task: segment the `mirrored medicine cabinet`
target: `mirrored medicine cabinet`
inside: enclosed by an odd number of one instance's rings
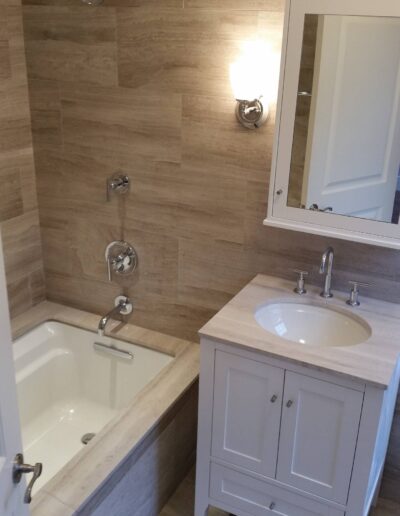
[[[287,0],[273,161],[268,212],[264,224],[400,249],[400,2],[394,0]]]

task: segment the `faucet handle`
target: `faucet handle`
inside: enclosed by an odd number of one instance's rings
[[[360,302],[358,298],[359,296],[359,287],[368,287],[371,285],[368,283],[357,281],[349,281],[348,283],[352,286],[349,299],[345,302],[350,306],[360,306]]]
[[[294,292],[301,295],[307,293],[307,291],[305,288],[305,277],[309,275],[308,271],[306,271],[298,269],[293,269],[291,270],[297,274],[298,274],[297,283],[296,287],[294,288]]]

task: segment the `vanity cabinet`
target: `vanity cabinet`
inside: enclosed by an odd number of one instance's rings
[[[271,358],[260,353],[202,338],[195,516],[205,516],[209,504],[238,516],[265,516],[270,515],[303,516],[366,516],[379,485],[384,462],[398,377],[394,379],[393,391],[372,388],[363,383],[338,375],[323,372],[282,359]]]

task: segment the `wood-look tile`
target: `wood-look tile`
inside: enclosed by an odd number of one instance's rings
[[[4,254],[7,282],[14,282],[20,280],[34,272],[42,268],[42,254],[40,240],[39,218],[37,212],[29,212],[13,219],[8,220],[2,223],[1,226],[4,250]]]
[[[18,168],[6,168],[0,167],[0,181],[1,185],[0,194],[0,222],[11,219],[20,215],[22,215],[24,210],[22,197],[20,171]]]
[[[284,0],[220,0],[217,2],[214,0],[184,0],[184,4],[185,8],[200,8],[209,10],[214,9],[246,10],[254,10],[277,11],[279,12],[284,10]]]
[[[134,274],[137,277],[126,278],[126,282],[121,278],[120,283],[135,291],[137,298],[144,297],[147,295],[157,296],[166,299],[170,296],[175,298],[178,278],[178,240],[174,237],[153,233],[135,230],[128,227],[124,230],[123,239],[131,243],[135,248],[138,254],[140,266]]]
[[[34,164],[33,153],[29,152],[26,157],[26,163],[22,163],[19,169],[20,170],[21,186],[22,184],[21,193],[24,213],[34,210],[38,209],[37,195],[36,184],[36,178]]]
[[[112,305],[112,301],[116,296],[121,294],[121,287],[117,284],[84,278],[66,273],[57,273],[50,270],[46,270],[46,285],[47,299],[69,306],[77,308],[85,306],[87,310],[96,313],[108,313]]]
[[[0,154],[31,148],[32,144],[30,125],[29,119],[0,118]]]
[[[65,144],[73,144],[94,149],[101,155],[108,151],[116,154],[120,153],[133,159],[142,158],[158,161],[180,161],[181,153],[180,135],[181,131],[181,99],[178,95],[158,96],[139,95],[127,89],[107,88],[70,88],[66,87],[61,90],[63,122],[63,135]]]
[[[235,102],[229,95],[223,98],[183,96],[182,158],[183,165],[189,164],[217,176],[227,176],[238,179],[244,179],[256,177],[261,173],[265,179],[268,161],[271,156],[267,140],[271,130],[268,123],[256,131],[250,131],[240,126],[235,117]]]
[[[10,78],[11,74],[11,65],[10,60],[9,45],[8,41],[0,41],[0,80]]]
[[[179,243],[179,301],[193,307],[201,307],[216,311],[229,301],[234,293],[241,289],[249,281],[249,273],[246,269],[246,258],[242,246],[230,242],[200,241],[181,239]]]
[[[32,304],[32,300],[30,295],[26,295],[30,293],[29,282],[29,277],[25,277],[18,280],[9,282],[7,285],[7,288],[9,300],[9,308],[11,317],[15,317],[25,312],[31,308]]]
[[[41,266],[38,270],[32,272],[29,277],[29,284],[31,300],[32,300],[31,307],[35,306],[40,303],[44,301],[46,297],[45,282],[44,272]]]
[[[110,6],[133,7],[138,7],[151,6],[154,8],[183,8],[183,0],[107,0],[104,5],[97,7],[97,9],[103,9]],[[59,7],[64,6],[77,6],[76,0],[22,0],[22,4],[28,6],[55,6]],[[86,9],[92,9],[89,5]],[[19,0],[12,0],[17,1]]]
[[[0,195],[0,223],[5,257],[9,304],[12,317],[19,314],[44,298],[44,279],[42,273],[41,249],[36,197],[29,106],[25,61],[21,9],[19,2],[7,1],[0,6],[0,177],[1,184]]]
[[[182,9],[136,9],[117,9],[118,17],[118,53],[119,85],[163,95],[167,92],[200,95],[229,95],[231,91],[229,76],[229,63],[236,60],[242,40],[254,37],[254,29],[257,25],[257,14],[249,12],[234,13],[229,11],[223,12],[194,11]]]
[[[70,7],[48,7],[24,6],[24,12],[28,74],[29,78],[68,81],[78,81],[93,84],[98,84],[111,86],[117,84],[117,72],[115,31],[116,27],[115,12],[114,8],[88,9],[84,6]]]
[[[14,1],[8,1],[6,4],[5,11],[7,19],[7,26],[11,65],[12,69],[12,80],[15,84],[15,86],[26,85],[27,83],[26,64],[24,35],[23,31],[22,10],[21,5],[19,0]],[[26,99],[28,98],[26,94]]]
[[[199,341],[198,330],[216,311],[197,306],[195,310],[186,303],[181,303],[175,297],[169,296],[165,297],[146,295],[138,295],[134,287],[126,290],[132,300],[135,308],[131,318],[132,323],[145,328],[152,328],[156,331],[161,331],[166,334],[197,342]]]
[[[3,2],[1,2],[0,7],[0,41],[7,41],[9,36],[8,35],[7,21],[6,12],[6,7]]]

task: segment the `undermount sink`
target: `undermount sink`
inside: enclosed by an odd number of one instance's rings
[[[371,330],[368,324],[359,317],[338,310],[323,306],[303,303],[289,302],[276,302],[266,304],[258,308],[255,313],[255,319],[260,326],[267,331],[283,339],[309,346],[334,346],[352,346],[366,341],[371,335]]]

